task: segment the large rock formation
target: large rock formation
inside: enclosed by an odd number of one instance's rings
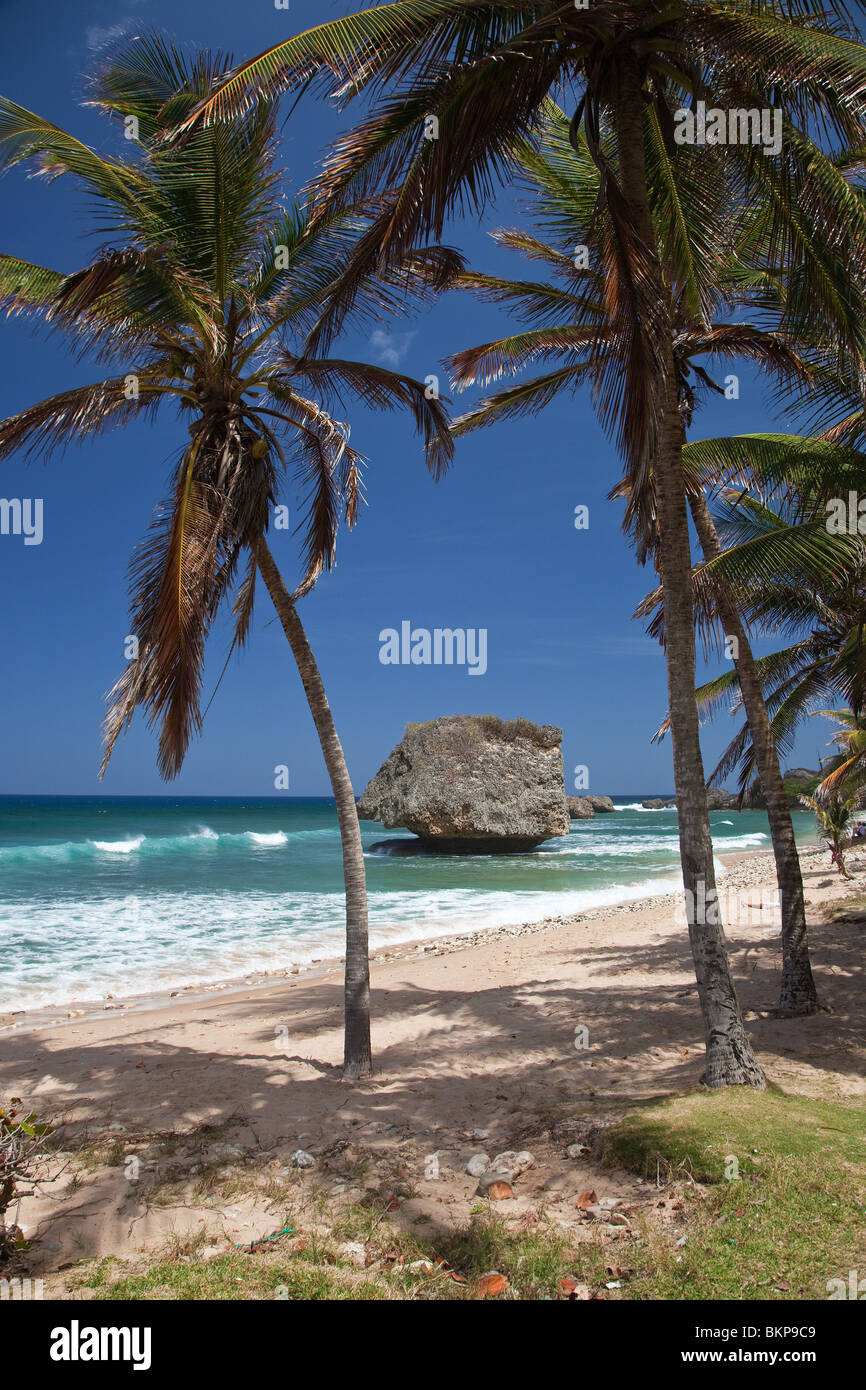
[[[608,813],[616,811],[612,798],[605,796],[588,794],[580,797],[576,796],[567,797],[567,806],[571,819],[591,819],[598,813]]]
[[[533,848],[544,840],[569,833],[569,820],[564,789],[560,730],[548,725],[541,727],[522,719],[506,722],[493,715],[443,717],[424,724],[409,724],[401,740],[358,800],[359,817],[382,822],[388,828],[405,827],[421,838],[417,850],[471,853],[504,853]],[[408,852],[413,842],[391,841],[388,847]]]

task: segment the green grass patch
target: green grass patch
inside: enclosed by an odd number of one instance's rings
[[[492,1270],[508,1278],[510,1299],[533,1300],[560,1297],[559,1280],[566,1275],[594,1284],[603,1278],[604,1257],[596,1247],[586,1244],[571,1248],[567,1239],[541,1221],[527,1231],[510,1231],[503,1220],[484,1211],[457,1230],[428,1239],[416,1232],[395,1229],[362,1208],[345,1211],[327,1237],[307,1237],[303,1249],[294,1254],[286,1245],[246,1252],[236,1251],[202,1259],[196,1242],[170,1242],[165,1256],[146,1266],[130,1266],[113,1259],[102,1260],[81,1271],[74,1288],[89,1291],[96,1300],[256,1300],[260,1299],[460,1301],[477,1297],[480,1278]],[[364,1242],[371,1265],[362,1271],[340,1254],[340,1244],[348,1239]]]
[[[471,1217],[468,1223],[440,1241],[438,1253],[469,1281],[470,1289],[486,1272],[495,1271],[505,1275],[515,1296],[522,1300],[536,1300],[560,1296],[559,1281],[565,1276],[573,1276],[578,1282],[595,1283],[601,1279],[604,1266],[602,1254],[589,1243],[571,1244],[563,1233],[553,1230],[542,1222],[526,1231],[510,1231],[499,1217],[484,1212]]]
[[[327,1265],[312,1264],[303,1259],[275,1260],[253,1254],[231,1253],[207,1259],[164,1259],[145,1269],[107,1278],[101,1273],[95,1278],[88,1278],[86,1286],[94,1290],[94,1298],[101,1300],[260,1300],[264,1299],[369,1301],[388,1298],[388,1290],[376,1281],[350,1277],[347,1271]]]
[[[580,1240],[548,1222],[541,1209],[516,1227],[484,1203],[451,1232],[423,1219],[406,1226],[374,1199],[334,1207],[325,1191],[308,1190],[302,1208],[274,1213],[275,1229],[289,1225],[295,1233],[250,1251],[230,1249],[206,1258],[201,1232],[169,1238],[163,1251],[149,1263],[102,1260],[76,1270],[72,1287],[97,1299],[243,1300],[247,1299],[464,1301],[478,1298],[481,1277],[494,1270],[508,1280],[507,1298],[528,1301],[562,1298],[560,1282],[567,1275],[605,1297],[654,1300],[827,1299],[829,1281],[866,1276],[866,1105],[788,1095],[773,1086],[764,1092],[738,1088],[712,1093],[704,1091],[639,1106],[606,1131],[602,1151],[607,1164],[642,1175],[647,1198],[630,1211],[631,1230],[614,1241],[601,1224],[583,1229]],[[363,1244],[367,1265],[361,1269],[345,1242]]]
[[[828,1298],[827,1282],[858,1268],[866,1274],[866,1107],[784,1094],[775,1087],[762,1092],[743,1088],[684,1096],[654,1104],[625,1117],[607,1133],[604,1150],[607,1161],[660,1182],[659,1200],[666,1201],[672,1184],[684,1205],[669,1229],[644,1221],[644,1240],[632,1245],[636,1270],[624,1293],[627,1297],[682,1300],[759,1298],[778,1299]]]

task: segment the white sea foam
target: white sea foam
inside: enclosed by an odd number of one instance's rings
[[[108,853],[129,854],[139,849],[145,840],[145,836],[142,835],[119,841],[89,841],[97,850]]]
[[[613,806],[615,811],[630,811],[654,813],[666,812],[669,813],[676,813],[676,807],[647,807],[638,802]]]
[[[0,936],[7,962],[0,976],[0,1007],[18,1008],[166,989],[305,964],[315,957],[339,956],[345,947],[345,905],[339,878],[339,830],[333,823],[297,830],[257,831],[243,828],[243,818],[217,822],[221,833],[191,818],[166,824],[175,834],[157,834],[152,818],[112,823],[113,839],[6,845],[0,851]],[[602,816],[574,825],[570,834],[519,858],[486,856],[458,866],[451,860],[370,859],[370,927],[373,946],[529,922],[680,890],[676,819],[636,823]],[[726,835],[735,822],[716,822],[715,855],[765,847],[769,838],[762,830]],[[272,856],[269,850],[291,844],[293,853]]]
[[[321,836],[339,839],[339,830],[293,832],[290,837],[283,831],[262,833],[251,831],[220,834],[207,825],[202,825],[194,831],[182,834],[162,836],[129,835],[119,840],[98,840],[92,839],[44,844],[7,845],[0,848],[0,864],[25,865],[29,862],[49,861],[59,863],[68,863],[104,854],[129,855],[140,850],[149,857],[165,854],[178,855],[193,849],[222,843],[228,848],[249,848],[251,843],[263,847],[286,845],[290,839],[312,836]]]
[[[254,832],[250,831],[218,833],[204,824],[194,831],[172,836],[129,835],[119,840],[86,840],[30,845],[8,845],[0,848],[0,864],[12,868],[30,863],[71,864],[106,854],[128,856],[139,851],[150,860],[163,855],[177,856],[200,849],[221,847],[229,852],[252,848],[275,848],[300,840],[324,843],[339,839],[339,831],[331,828],[303,831]],[[603,821],[578,823],[565,838],[548,842],[532,853],[532,861],[542,865],[558,858],[574,860],[577,867],[607,858],[613,861],[638,857],[666,857],[678,854],[678,836],[674,828],[649,833],[608,828]],[[716,848],[724,851],[759,847],[769,838],[764,832],[748,832],[742,834],[716,838]],[[388,852],[368,850],[367,856],[380,857]],[[495,863],[500,857],[483,856],[487,862]],[[729,820],[718,825],[734,825]]]
[[[341,955],[345,947],[345,904],[341,893],[266,894],[246,891],[221,894],[135,894],[75,902],[0,904],[3,939],[10,963],[0,978],[0,1008],[16,1008],[63,1004],[71,1000],[126,996],[302,965],[315,958]],[[603,888],[567,891],[476,891],[472,889],[408,890],[370,893],[371,946],[378,946],[538,920],[675,891],[681,886],[679,876],[664,876]]]

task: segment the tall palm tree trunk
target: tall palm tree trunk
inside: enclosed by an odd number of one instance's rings
[[[726,635],[735,637],[737,653],[734,660],[767,810],[781,901],[783,963],[779,1012],[783,1016],[799,1016],[817,1013],[819,1005],[810,962],[802,876],[788,801],[784,788],[777,750],[752,651],[729,585],[722,580],[716,591],[716,600]],[[721,555],[721,545],[704,493],[690,494],[691,512],[705,560],[710,561]]]
[[[294,656],[305,690],[327,768],[335,800],[341,837],[346,906],[344,1057],[343,1077],[348,1081],[372,1077],[368,940],[368,919],[366,881],[362,842],[353,789],[342,748],[315,658],[294,604],[265,540],[261,538],[255,546],[255,558]]]
[[[695,641],[690,546],[682,457],[684,431],[679,409],[671,331],[662,331],[659,336],[665,357],[652,385],[657,402],[662,402],[653,459],[658,497],[659,549],[664,602],[668,691],[681,857],[690,939],[706,1036],[706,1069],[703,1080],[711,1088],[740,1084],[762,1087],[767,1083],[747,1037],[731,973],[724,932],[718,913],[712,848],[695,695]],[[620,186],[637,232],[644,244],[655,283],[650,287],[662,315],[668,302],[657,255],[644,152],[642,76],[636,57],[624,55],[620,62],[614,114]]]

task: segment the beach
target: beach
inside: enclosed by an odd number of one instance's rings
[[[67,1271],[80,1259],[144,1257],[193,1230],[210,1250],[260,1239],[273,1229],[279,1190],[327,1191],[332,1201],[397,1182],[394,1220],[458,1223],[471,1211],[477,1182],[464,1171],[473,1153],[531,1150],[533,1166],[517,1180],[506,1218],[515,1222],[541,1206],[552,1223],[576,1223],[580,1193],[591,1187],[637,1202],[641,1188],[634,1176],[600,1169],[592,1155],[592,1137],[612,1119],[641,1100],[694,1089],[701,1077],[704,1039],[686,930],[671,898],[654,898],[562,917],[381,949],[372,961],[373,1081],[349,1087],[338,1079],[342,1052],[342,980],[337,962],[269,981],[215,987],[47,1017],[4,1016],[0,1087],[59,1124],[68,1169],[49,1194],[23,1202],[19,1220],[34,1243],[30,1266],[56,1291],[67,1289]],[[732,968],[749,1033],[771,1083],[802,1094],[844,1099],[866,1095],[866,1043],[858,985],[866,943],[860,909],[839,920],[837,899],[866,890],[866,865],[853,854],[850,883],[829,872],[827,851],[802,851],[813,963],[822,999],[833,1010],[791,1022],[774,1017],[780,970],[780,936],[764,915],[774,896],[771,856],[755,853],[727,858],[721,886],[729,906],[735,889],[744,908],[727,927]],[[227,1198],[201,1187],[201,1173],[245,1174]],[[308,1172],[292,1164],[299,1148],[314,1161]],[[565,1149],[586,1140],[587,1156],[569,1159]],[[347,1146],[359,1157],[344,1174]]]
[[[325,798],[0,798],[0,919],[3,925],[0,1018],[19,1009],[119,1005],[136,997],[242,981],[259,982],[292,968],[306,969],[341,955],[344,941],[345,907],[340,838],[333,802]],[[549,839],[530,854],[397,856],[380,846],[388,832],[377,822],[361,822],[373,950],[573,914],[672,890],[680,880],[676,811],[644,809],[638,799],[622,797],[613,813],[571,823],[568,834]],[[711,812],[715,850],[718,857],[769,847],[769,826],[763,812]],[[799,843],[814,839],[813,818],[805,813],[794,816]],[[398,836],[412,847],[416,838],[403,830]]]

